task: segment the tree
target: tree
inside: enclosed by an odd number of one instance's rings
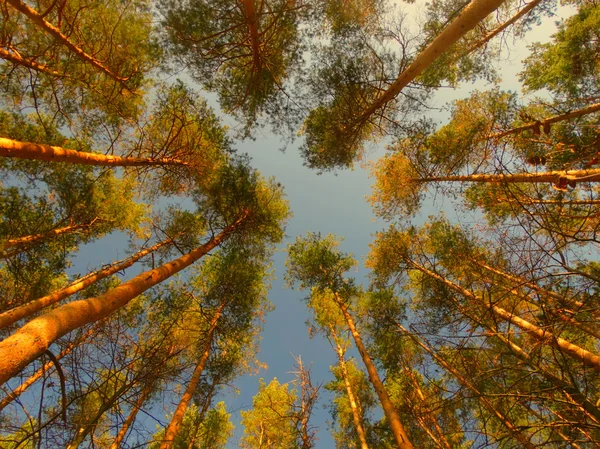
[[[288,247],[287,278],[292,286],[296,283],[302,288],[311,288],[315,294],[324,293],[329,294],[343,316],[367,370],[371,382],[377,394],[399,449],[409,448],[413,447],[375,367],[358,331],[349,309],[351,299],[358,293],[352,281],[343,277],[343,273],[356,264],[352,257],[337,250],[338,242],[333,236],[328,236],[322,240],[319,234],[309,233],[306,238],[298,238],[296,242]]]
[[[244,449],[277,448],[299,448],[293,417],[293,405],[296,399],[296,394],[294,390],[290,391],[288,384],[281,384],[275,377],[268,385],[260,378],[258,392],[253,399],[253,406],[251,410],[241,412],[244,429],[244,435],[240,442],[240,447]]]

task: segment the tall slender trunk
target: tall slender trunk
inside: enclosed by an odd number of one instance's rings
[[[365,365],[371,382],[378,396],[386,417],[390,425],[393,434],[399,449],[414,449],[401,422],[398,414],[380,378],[373,362],[365,347],[361,337],[355,326],[353,319],[344,303],[337,293],[334,293],[337,304],[344,316],[357,348]]]
[[[254,70],[260,73],[261,67],[261,56],[259,32],[259,27],[258,20],[254,6],[254,0],[241,0],[243,5],[249,32],[251,44]]]
[[[153,389],[152,387],[152,383],[146,383],[142,391],[138,397],[129,414],[119,431],[109,449],[118,449],[125,437],[129,429],[133,423],[139,411],[150,395]]]
[[[65,234],[73,233],[82,229],[86,229],[92,226],[95,222],[99,221],[97,217],[89,223],[77,224],[53,229],[47,232],[43,233],[28,235],[6,240],[1,245],[3,249],[18,247],[46,240]]]
[[[56,41],[65,46],[82,60],[90,64],[107,75],[114,80],[121,83],[125,86],[125,82],[129,79],[126,77],[122,77],[114,73],[100,61],[94,57],[86,53],[85,51],[75,44],[56,27],[45,20],[43,16],[20,0],[5,0],[12,6],[53,37]]]
[[[462,55],[463,57],[467,55],[478,48],[484,45],[507,28],[522,18],[535,8],[542,0],[534,0],[529,3],[516,14],[508,20],[503,23],[487,34],[481,39],[475,43],[466,51]]]
[[[359,123],[366,123],[374,113],[396,97],[401,91],[405,87],[427,68],[427,67],[470,30],[474,28],[478,23],[495,10],[505,1],[503,0],[472,0],[462,13],[447,26],[413,61],[407,69],[403,71],[387,90],[384,92],[363,112],[358,120]]]
[[[539,341],[549,345],[590,367],[597,371],[600,371],[600,358],[599,356],[576,345],[564,339],[555,336],[550,332],[543,329],[498,306],[491,304],[485,304],[472,292],[452,282],[440,275],[416,263],[409,259],[405,259],[412,267],[433,278],[443,283],[469,300],[477,307],[487,307],[497,317],[502,319],[518,327]]]
[[[353,418],[354,423],[360,443],[361,449],[369,449],[369,448],[366,438],[366,434],[362,422],[362,414],[359,409],[357,401],[350,380],[344,356],[345,351],[340,344],[337,335],[333,326],[330,326],[330,332],[336,345],[335,349],[337,353],[348,398]]]
[[[173,241],[171,239],[167,239],[147,249],[140,251],[131,257],[108,267],[97,271],[77,280],[66,287],[46,296],[36,299],[30,302],[7,311],[0,314],[0,329],[5,328],[24,318],[28,317],[48,306],[56,303],[66,298],[75,293],[83,290],[93,284],[131,266],[140,259],[150,253]]]
[[[14,400],[17,398],[38,380],[53,368],[56,368],[53,361],[50,361],[46,363],[28,378],[18,387],[13,390],[13,391],[0,401],[0,411],[1,411]],[[75,341],[66,346],[60,353],[56,355],[56,359],[59,360],[71,353],[74,349],[80,345],[92,335],[96,330],[92,327],[89,331]]]
[[[400,324],[396,323],[397,327],[428,353],[429,353],[434,360],[450,374],[454,376],[461,385],[471,391],[476,399],[493,415],[497,417],[510,432],[518,442],[528,449],[535,449],[535,447],[530,441],[529,437],[517,429],[508,416],[494,406],[485,395],[481,392],[470,382],[463,376],[449,363],[441,357],[431,348],[427,345],[419,338],[411,333]]]
[[[199,383],[207,361],[210,355],[210,351],[214,332],[222,312],[227,302],[223,301],[213,315],[208,333],[206,337],[206,343],[202,354],[183,395],[165,432],[164,438],[159,449],[170,449],[172,448],[184,418],[186,410]]]
[[[528,123],[524,125],[490,135],[486,139],[498,139],[513,134],[517,134],[527,130],[541,129],[549,130],[549,126],[554,123],[580,117],[592,113],[600,111],[600,103],[596,103],[586,107],[566,113],[549,117],[542,120]]]
[[[52,162],[62,162],[85,165],[106,166],[163,166],[168,165],[189,166],[188,163],[178,159],[170,158],[147,158],[125,157],[78,151],[55,146],[28,142],[23,142],[5,138],[0,138],[0,156],[25,159],[31,159]]]
[[[446,182],[450,181],[463,182],[498,183],[538,183],[547,182],[559,184],[562,179],[566,182],[575,183],[579,181],[590,182],[596,182],[600,181],[600,169],[591,169],[587,170],[579,170],[557,171],[534,173],[502,174],[483,174],[459,175],[432,177],[417,178],[411,179],[415,182],[421,183],[432,182]]]
[[[52,76],[60,77],[64,77],[66,75],[61,74],[45,65],[36,62],[32,60],[28,60],[23,58],[17,51],[13,49],[7,50],[3,48],[0,48],[0,58],[7,60],[15,64],[34,70],[38,72],[45,73]]]
[[[215,389],[219,382],[219,378],[217,375],[213,380],[209,391],[207,395],[202,408],[196,419],[196,422],[193,434],[190,440],[188,445],[188,449],[194,449],[194,444],[198,437],[198,433],[200,426],[204,420],[204,418],[211,404]]]
[[[189,253],[182,256],[157,268],[143,273],[102,295],[98,297],[75,301],[59,307],[54,310],[32,320],[0,343],[0,385],[15,375],[29,363],[39,356],[58,338],[88,323],[94,322],[109,315],[127,304],[131,300],[150,288],[182,270],[201,258],[224,241],[245,222],[250,212],[246,210],[238,219],[205,244]]]
[[[412,409],[415,416],[419,421],[421,426],[439,448],[440,449],[453,449],[447,440],[444,432],[428,405],[428,402],[411,368],[402,360],[402,364],[405,372],[410,379],[414,389],[421,402],[425,414],[430,424],[428,425],[417,410],[413,404],[407,404]],[[428,426],[433,425],[437,434],[437,437]]]

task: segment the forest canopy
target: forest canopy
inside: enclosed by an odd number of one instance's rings
[[[5,449],[76,448],[346,449],[591,448],[600,446],[600,189],[600,4],[595,0],[433,0],[419,4],[386,0],[105,0],[4,0],[0,8],[0,447]],[[352,191],[340,180],[349,169],[369,173],[373,185],[367,197],[376,222],[367,254],[352,255],[346,247],[364,236],[323,233],[317,224],[341,225],[333,211],[318,211],[316,198],[300,194],[304,206],[296,211],[285,193],[297,174],[306,185],[330,175],[332,190],[318,195],[340,202],[339,192]],[[285,376],[275,377],[261,358],[279,343],[261,338],[266,325],[274,325],[281,337],[307,316],[304,334],[317,341],[318,351],[294,355]],[[253,157],[259,140],[285,148],[286,165],[273,178],[260,173]],[[287,313],[286,322],[270,322],[275,306],[286,309],[286,302],[301,302],[305,315]],[[502,80],[516,55],[521,65],[515,80]],[[234,392],[254,396],[238,411]],[[312,370],[313,359],[324,358],[328,371]],[[243,379],[259,375],[256,392]],[[363,200],[346,195],[343,200],[353,206]],[[271,291],[285,280],[284,294]]]

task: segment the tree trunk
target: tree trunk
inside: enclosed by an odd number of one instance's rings
[[[338,356],[339,361],[349,401],[353,419],[360,443],[361,449],[369,449],[366,438],[366,434],[362,422],[362,417],[350,381],[346,363],[344,357],[344,350],[339,343],[338,338],[333,326],[330,326],[330,331],[336,346],[335,350]]]
[[[580,117],[592,113],[600,111],[600,103],[596,103],[580,109],[566,113],[550,117],[543,120],[533,122],[514,128],[490,135],[487,139],[499,139],[508,135],[521,133],[526,130],[541,129],[548,130],[550,125],[554,123]]]
[[[65,46],[82,60],[90,64],[107,75],[114,80],[121,83],[125,87],[125,83],[129,78],[119,76],[113,72],[97,59],[87,53],[82,49],[72,42],[57,28],[45,20],[43,16],[20,0],[7,0],[7,3],[29,18],[33,22],[41,28],[47,33],[54,37],[56,41]]]
[[[542,0],[533,0],[511,18],[503,23],[492,31],[487,34],[480,40],[471,46],[462,56],[465,56],[488,42],[493,38],[502,32],[511,25],[526,15],[538,5]]]
[[[50,361],[45,364],[27,379],[18,387],[13,390],[13,391],[0,401],[0,411],[1,411],[14,400],[27,390],[27,389],[48,372],[52,367],[56,368],[53,361]],[[80,338],[72,343],[66,346],[64,350],[59,353],[56,357],[57,361],[61,359],[72,352],[77,347],[90,337],[96,329],[92,328]]]
[[[210,355],[210,351],[214,332],[222,312],[227,302],[223,301],[213,315],[208,333],[206,337],[206,343],[201,357],[195,369],[184,393],[165,432],[165,435],[159,449],[170,449],[172,448],[184,418],[186,410],[199,383],[207,361]]]
[[[416,269],[429,276],[440,281],[453,290],[459,293],[469,300],[475,305],[479,307],[483,306],[489,309],[496,316],[518,327],[542,343],[546,343],[567,355],[600,372],[600,358],[599,356],[553,334],[537,326],[502,308],[492,304],[481,304],[482,301],[473,293],[452,282],[440,275],[410,260],[406,260],[410,265]]]
[[[150,288],[182,270],[201,258],[224,241],[245,222],[250,212],[246,210],[238,219],[205,244],[189,253],[159,267],[141,274],[100,296],[93,298],[71,302],[32,320],[0,343],[0,385],[18,373],[28,364],[43,353],[58,338],[86,324],[96,321],[109,315],[127,304],[131,300]]]
[[[5,328],[24,318],[28,317],[48,306],[56,303],[66,298],[75,293],[83,290],[93,284],[131,266],[137,261],[149,253],[153,252],[172,241],[171,239],[167,239],[147,249],[140,251],[132,257],[90,274],[51,294],[34,300],[26,304],[7,311],[0,314],[0,329]]]
[[[261,71],[261,56],[259,34],[259,27],[255,9],[254,6],[254,0],[242,0],[243,5],[250,36],[253,60],[253,66],[257,73]]]
[[[43,73],[53,76],[60,77],[65,77],[65,76],[43,64],[40,64],[34,61],[24,59],[16,50],[12,49],[10,51],[0,48],[0,58],[7,60],[15,64]]]
[[[390,87],[377,98],[361,115],[358,121],[360,123],[366,123],[374,113],[396,97],[401,91],[405,87],[420,74],[434,61],[450,47],[488,15],[498,8],[505,0],[472,0],[462,13],[447,26],[414,60],[407,69],[403,71]]]
[[[413,449],[413,446],[409,440],[403,425],[396,410],[389,397],[373,363],[364,345],[361,337],[347,308],[337,293],[334,293],[336,301],[345,318],[349,328],[368,373],[371,382],[377,394],[399,449]]]
[[[561,180],[565,183],[575,183],[579,181],[592,182],[596,182],[600,181],[600,169],[590,169],[588,170],[580,170],[558,171],[534,173],[502,174],[483,174],[461,175],[432,177],[418,178],[411,179],[415,182],[421,183],[432,182],[446,182],[450,181],[463,182],[498,183],[534,183],[549,182],[557,185],[561,185]]]
[[[27,159],[31,159],[52,162],[62,162],[85,165],[106,166],[161,166],[170,165],[189,166],[188,163],[178,159],[168,158],[146,158],[124,157],[79,151],[53,146],[28,142],[22,142],[4,138],[0,138],[0,156]]]
[[[152,391],[152,383],[147,383],[142,391],[138,397],[129,414],[119,431],[109,449],[119,449],[119,448],[127,433],[129,429],[133,423],[139,411],[149,396]]]
[[[218,376],[214,378],[201,410],[197,417],[193,435],[190,439],[188,446],[188,449],[193,449],[194,444],[198,437],[198,431],[211,404],[215,389],[219,382],[219,378]]]
[[[77,232],[83,229],[89,229],[96,222],[100,220],[97,217],[89,223],[83,224],[72,225],[60,228],[57,228],[47,232],[38,234],[29,235],[7,240],[0,244],[0,247],[4,250],[11,248],[17,248],[10,251],[4,251],[0,254],[0,258],[8,258],[20,253],[29,245],[54,238],[64,234],[68,234]]]
[[[461,385],[473,392],[474,396],[490,413],[498,418],[514,437],[519,442],[528,449],[536,449],[527,436],[518,430],[508,417],[493,405],[482,392],[481,392],[455,369],[452,365],[447,362],[442,358],[431,348],[424,343],[416,336],[409,332],[401,324],[396,323],[397,327],[428,353],[429,353],[434,360],[449,373],[453,375]]]

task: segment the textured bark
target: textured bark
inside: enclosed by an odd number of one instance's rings
[[[569,182],[585,181],[586,182],[596,182],[600,181],[600,169],[590,169],[588,170],[579,170],[557,171],[534,173],[504,174],[482,174],[462,175],[416,178],[412,180],[419,183],[434,182],[469,182],[492,183],[535,183],[548,182],[558,184],[562,180]]]
[[[96,321],[109,315],[127,304],[131,300],[150,288],[182,270],[201,258],[228,238],[230,234],[240,227],[249,216],[249,212],[245,211],[238,220],[230,225],[204,245],[179,258],[154,269],[143,273],[102,295],[97,297],[72,302],[34,319],[0,343],[0,384],[2,384],[19,372],[28,364],[43,353],[58,338],[86,324]]]
[[[0,314],[0,330],[13,324],[21,319],[28,317],[41,310],[66,298],[75,293],[83,290],[93,284],[131,266],[137,261],[148,254],[171,242],[171,238],[137,253],[133,256],[123,261],[112,265],[104,269],[97,271],[77,280],[66,287],[46,296],[36,299],[26,304],[7,311]]]
[[[541,328],[498,306],[490,304],[486,304],[481,300],[472,292],[452,282],[440,275],[412,261],[406,260],[412,267],[433,278],[443,283],[453,290],[459,293],[469,300],[477,307],[486,307],[497,317],[502,319],[518,327],[539,341],[547,344],[557,349],[567,355],[600,372],[600,357],[593,353],[584,349]]]
[[[458,382],[473,393],[475,398],[493,415],[497,417],[510,432],[514,437],[518,441],[527,449],[535,449],[535,447],[530,441],[529,437],[523,433],[519,431],[509,418],[492,404],[482,392],[481,392],[463,376],[449,363],[441,357],[431,348],[424,343],[417,337],[408,331],[400,324],[396,323],[397,327],[428,353],[431,355],[434,360],[450,374],[454,376]]]
[[[367,122],[374,113],[396,97],[401,91],[405,87],[419,75],[434,61],[450,47],[488,15],[498,8],[505,0],[473,0],[456,19],[455,19],[417,56],[407,69],[403,71],[390,87],[377,98],[361,115],[358,122],[363,123]]]
[[[65,46],[82,60],[90,64],[107,75],[111,78],[123,84],[128,80],[128,78],[119,76],[113,72],[100,61],[87,53],[75,44],[56,27],[45,20],[43,16],[20,0],[7,0],[5,1],[27,17],[47,33],[54,37],[56,41]]]
[[[206,337],[206,341],[203,352],[183,395],[165,432],[164,438],[159,449],[170,449],[172,448],[184,418],[187,408],[199,383],[207,361],[210,355],[210,351],[214,332],[223,309],[227,303],[224,300],[213,315],[208,333]]]
[[[91,223],[66,226],[61,228],[57,228],[47,232],[38,234],[29,235],[7,240],[2,244],[3,249],[10,248],[32,244],[62,235],[76,232],[82,229],[86,229],[92,226],[98,219],[94,219]]]
[[[399,449],[414,449],[401,422],[398,414],[380,378],[373,362],[365,347],[359,332],[357,330],[353,319],[344,303],[337,293],[335,293],[336,301],[345,318],[358,350],[365,365],[371,382],[377,394],[386,417],[389,423]]]
[[[129,414],[119,431],[109,449],[119,449],[129,429],[133,423],[139,411],[152,392],[152,384],[148,383],[144,388],[138,397]]]
[[[369,449],[366,438],[366,434],[362,422],[361,413],[349,379],[349,376],[344,356],[344,351],[339,342],[335,331],[333,327],[329,328],[336,346],[335,348],[339,361],[342,372],[344,383],[349,401],[354,423],[360,443],[361,449]]]
[[[163,166],[168,165],[189,166],[188,163],[178,159],[168,158],[146,158],[124,157],[79,151],[67,149],[60,147],[28,142],[22,142],[4,138],[0,138],[0,156],[7,157],[38,160],[50,162],[62,162],[85,165],[106,166]]]
[[[558,122],[580,117],[592,113],[600,111],[600,103],[596,103],[586,107],[566,113],[554,116],[538,121],[533,122],[514,128],[490,135],[487,139],[498,139],[508,135],[517,134],[526,130],[541,129],[548,129],[549,125]]]
[[[7,60],[15,64],[43,73],[53,76],[60,77],[65,76],[45,65],[36,62],[32,60],[28,60],[23,58],[18,52],[13,49],[9,51],[3,48],[0,48],[0,58]]]

